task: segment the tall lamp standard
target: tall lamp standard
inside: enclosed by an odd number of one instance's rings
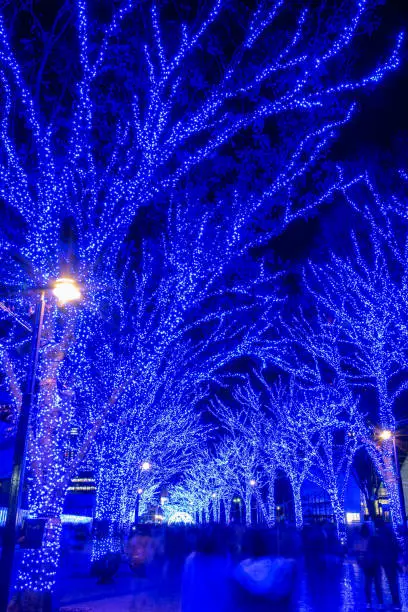
[[[141,496],[143,492],[143,488],[138,488],[137,493],[136,499],[135,514],[135,524],[137,525],[139,521],[139,514],[140,496]],[[139,478],[142,471],[150,471],[152,466],[150,462],[148,461],[143,461],[139,469]]]
[[[3,536],[0,566],[1,570],[0,610],[7,610],[16,540],[16,532],[20,509],[24,483],[27,437],[35,387],[38,362],[45,307],[45,290],[41,290],[38,301],[35,307],[34,323],[32,331],[31,352],[26,381],[17,427],[14,449],[8,506]],[[81,299],[80,289],[74,280],[70,278],[58,278],[51,290],[61,305]]]
[[[395,433],[390,430],[382,430],[378,433],[378,437],[384,442],[392,440],[393,446],[393,453],[396,475],[397,477],[398,493],[400,508],[402,519],[402,523],[405,533],[407,526],[407,520],[405,508],[405,503],[403,487],[400,468],[397,451],[396,444],[396,438]]]
[[[140,496],[142,495],[143,491],[143,489],[138,487],[136,499],[135,516],[135,525],[137,525],[139,521],[139,512]]]
[[[251,488],[255,490],[255,488],[257,485],[257,481],[253,478],[251,478],[249,482]],[[256,522],[259,523],[259,513],[258,500],[256,500]],[[250,510],[249,510],[252,520],[252,512],[251,501],[249,501],[250,506]]]

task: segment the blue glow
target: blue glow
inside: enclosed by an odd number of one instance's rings
[[[355,0],[334,38],[329,23],[321,27],[313,50],[305,33],[310,15],[303,9],[274,54],[264,42],[273,37],[280,13],[291,8],[287,1],[261,2],[249,19],[241,41],[216,79],[203,88],[191,78],[190,69],[201,65],[197,57],[222,19],[229,19],[227,2],[216,0],[198,24],[180,24],[179,35],[167,32],[157,4],[152,1],[148,26],[142,37],[140,64],[143,76],[136,80],[131,101],[124,95],[116,122],[116,132],[105,155],[93,130],[98,126],[97,107],[110,108],[109,91],[99,81],[109,63],[114,41],[121,37],[140,4],[134,0],[120,2],[97,47],[91,36],[87,0],[75,0],[80,73],[67,130],[62,139],[57,125],[46,122],[11,48],[4,19],[0,15],[1,111],[0,197],[18,218],[16,239],[3,233],[0,240],[2,284],[22,290],[9,300],[23,318],[32,311],[36,291],[66,273],[77,280],[84,296],[81,302],[61,308],[48,292],[40,365],[40,382],[28,442],[29,516],[48,518],[44,548],[24,552],[15,588],[52,592],[58,564],[64,500],[72,478],[84,467],[94,469],[97,488],[96,519],[109,519],[108,535],[94,543],[94,559],[118,546],[117,534],[133,521],[138,487],[144,489],[139,500],[140,515],[160,496],[162,485],[178,478],[182,483],[172,498],[208,520],[211,514],[219,521],[222,503],[228,520],[233,495],[238,491],[245,503],[247,524],[251,521],[250,502],[254,495],[261,506],[263,478],[252,446],[231,431],[214,456],[205,454],[209,433],[198,410],[212,385],[225,385],[229,364],[246,356],[265,364],[271,362],[276,311],[281,302],[276,290],[279,278],[269,276],[263,261],[254,262],[250,249],[263,245],[300,217],[305,217],[346,188],[341,168],[335,176],[329,175],[306,200],[297,198],[301,186],[355,112],[360,90],[376,85],[400,64],[401,33],[385,60],[367,75],[342,79],[335,61],[348,53],[366,9],[366,1]],[[273,146],[276,162],[262,186],[250,193],[236,187],[234,198],[225,190],[210,203],[197,197],[197,179],[208,163],[215,171],[222,167],[223,147],[247,132],[250,152],[254,132],[270,118],[276,120],[283,131]],[[26,342],[14,325],[1,351],[5,373],[15,399],[15,419],[21,405],[21,387],[27,363]],[[142,207],[158,208],[163,199],[167,215],[154,236],[144,236],[140,253],[133,257],[131,238]],[[267,520],[273,523],[275,458],[262,466],[269,470]],[[298,501],[303,468],[285,462]],[[24,137],[30,145],[29,155],[12,134],[15,118],[24,123]],[[326,488],[334,486],[334,473],[319,475]],[[264,232],[256,232],[258,215],[270,221]],[[148,458],[153,469],[141,472],[139,465]],[[68,247],[65,233],[67,224],[73,237]],[[335,512],[342,499],[331,494]],[[287,125],[297,138],[286,136]],[[233,113],[235,105],[249,110]],[[283,355],[273,361],[284,366]]]

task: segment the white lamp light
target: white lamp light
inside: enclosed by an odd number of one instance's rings
[[[379,434],[380,439],[386,441],[391,439],[393,434],[392,433],[390,430],[382,430]]]
[[[53,293],[61,304],[79,300],[81,297],[81,292],[79,287],[75,280],[67,277],[62,277],[55,281],[53,289]]]

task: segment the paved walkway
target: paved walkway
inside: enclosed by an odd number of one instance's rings
[[[134,577],[127,566],[123,563],[113,583],[108,585],[98,585],[95,578],[77,572],[61,581],[59,589],[60,610],[64,612],[180,612],[180,590],[177,586],[171,590],[163,584],[154,586],[151,581]],[[366,609],[363,587],[363,578],[361,570],[354,561],[350,560],[339,566],[335,566],[322,572],[309,573],[304,571],[299,572],[298,588],[294,598],[293,612],[359,612]],[[400,576],[400,589],[404,612],[408,612],[408,576]],[[392,609],[388,587],[384,582],[385,609]],[[373,610],[379,609],[374,602]],[[271,612],[276,609],[271,604]],[[375,603],[375,594],[372,599]]]
[[[118,597],[111,597],[111,598],[72,605],[60,608],[60,612],[140,612],[180,612],[179,598],[173,599],[161,600],[146,593],[140,593],[136,595],[125,595]]]

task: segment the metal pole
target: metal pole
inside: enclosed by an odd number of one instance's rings
[[[27,436],[35,386],[42,327],[43,323],[45,302],[45,295],[43,290],[40,295],[40,299],[36,306],[31,348],[31,356],[28,370],[25,390],[23,395],[21,409],[18,422],[14,449],[13,464],[11,478],[9,498],[6,521],[3,533],[2,550],[0,565],[1,570],[0,585],[0,610],[6,610],[8,604],[12,573],[16,538],[16,532],[20,509],[24,482]]]
[[[137,493],[136,503],[135,512],[135,524],[137,525],[139,521],[139,503],[140,495],[141,494]]]
[[[400,468],[397,451],[395,433],[393,436],[393,447],[395,468],[397,477],[398,488],[399,500],[402,518],[402,524],[405,532],[407,528],[407,520],[405,508],[405,503],[403,487]]]

